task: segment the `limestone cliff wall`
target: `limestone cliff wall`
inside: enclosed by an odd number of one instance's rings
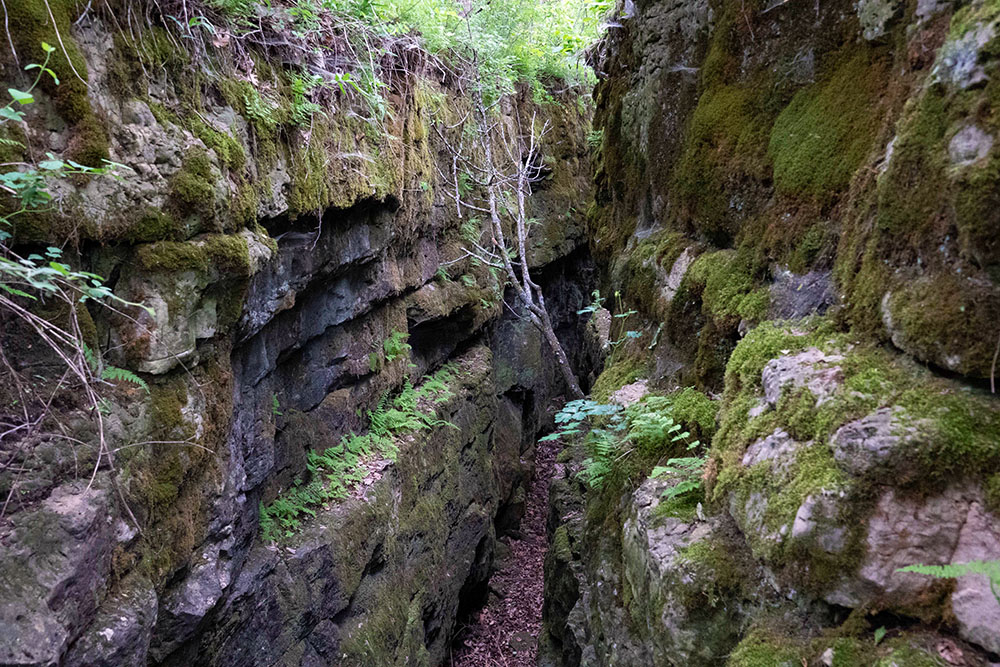
[[[947,564],[996,559],[1000,551],[1000,405],[991,391],[1000,290],[993,248],[999,228],[990,204],[997,190],[997,33],[1000,19],[992,3],[638,1],[622,3],[607,36],[591,53],[600,81],[596,91],[596,199],[588,218],[591,248],[607,272],[605,292],[619,291],[642,338],[621,344],[595,387],[599,401],[631,381],[630,395],[646,390],[668,395],[679,387],[695,387],[713,398],[720,412],[706,454],[702,492],[680,504],[662,498],[672,482],[648,477],[653,466],[685,453],[667,443],[653,456],[619,465],[601,490],[586,486],[587,443],[568,448],[552,497],[552,548],[547,565],[546,664],[921,665],[943,660],[978,666],[997,661],[1000,609],[985,575],[943,580],[897,571],[914,563]]]
[[[477,601],[488,577],[496,535],[517,520],[536,436],[562,388],[534,330],[502,303],[502,289],[486,267],[461,259],[470,211],[459,212],[444,183],[459,178],[443,142],[468,103],[408,37],[385,43],[386,108],[374,108],[350,86],[332,84],[303,96],[295,77],[350,70],[343,54],[312,55],[306,38],[266,32],[254,44],[173,24],[156,3],[27,2],[6,3],[13,49],[0,62],[3,80],[22,87],[23,65],[42,59],[40,41],[59,45],[51,63],[62,82],[39,89],[24,126],[5,126],[7,161],[42,158],[47,151],[93,166],[107,158],[121,164],[117,177],[82,177],[56,182],[52,208],[16,219],[14,243],[23,250],[58,244],[74,266],[102,274],[118,296],[150,306],[114,315],[94,305],[80,311],[87,342],[108,363],[137,372],[149,389],[123,382],[107,386],[104,420],[109,455],[99,461],[92,416],[66,392],[59,396],[55,418],[29,439],[4,441],[0,488],[6,500],[0,528],[0,665],[205,665],[438,664],[445,655],[459,608]],[[534,261],[559,330],[581,370],[591,365],[575,312],[587,300],[591,271],[582,218],[589,176],[585,113],[572,101],[538,108],[554,129],[545,139],[546,176],[532,199]],[[308,457],[334,446],[348,433],[364,434],[391,397],[412,387],[435,398],[419,405],[437,427],[398,432],[395,457],[368,457],[343,500],[313,503],[272,542],[261,537],[260,512],[324,473]],[[41,387],[59,370],[13,319],[3,324],[3,348],[20,373],[31,368]],[[534,108],[527,94],[503,101],[507,121]],[[17,404],[10,384],[4,388],[5,415]]]

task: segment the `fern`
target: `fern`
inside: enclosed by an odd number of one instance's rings
[[[118,382],[121,381],[132,383],[142,388],[149,394],[149,386],[145,381],[133,372],[129,370],[110,365],[102,364],[102,360],[97,357],[92,349],[87,345],[83,343],[82,348],[85,359],[90,366],[93,372],[98,374],[101,380]]]
[[[108,365],[102,370],[101,377],[102,380],[117,381],[125,381],[136,385],[142,388],[149,394],[149,386],[144,380],[131,371],[117,367]]]
[[[940,579],[955,578],[972,574],[982,575],[988,577],[990,584],[991,590],[999,605],[1000,603],[1000,559],[991,561],[974,561],[966,563],[962,563],[939,565],[929,565],[915,564],[896,570],[900,572],[907,572],[925,575]]]
[[[396,359],[405,355],[412,348],[406,341],[410,334],[400,331],[393,331],[391,335],[382,343],[386,361],[391,363]]]
[[[313,450],[307,452],[306,467],[309,474],[309,482],[300,480],[269,504],[260,506],[260,526],[262,538],[269,543],[293,535],[306,517],[315,516],[317,507],[344,498],[369,474],[364,462],[375,455],[394,460],[398,453],[397,437],[406,433],[440,427],[458,428],[453,424],[422,411],[418,405],[421,398],[447,400],[453,395],[448,386],[457,371],[453,365],[446,365],[435,374],[433,380],[417,391],[407,379],[400,393],[391,401],[389,392],[383,393],[374,408],[368,411],[369,427],[367,435],[359,435],[352,432],[342,437],[339,443],[321,452]]]

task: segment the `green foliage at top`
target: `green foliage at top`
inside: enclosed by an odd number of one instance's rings
[[[336,24],[364,28],[369,37],[395,37],[418,32],[425,48],[452,65],[475,58],[488,100],[513,91],[516,82],[526,82],[539,94],[544,80],[556,78],[572,82],[591,81],[592,75],[580,58],[582,51],[599,36],[603,18],[613,7],[612,0],[474,0],[468,4],[453,0],[301,0],[273,3],[268,0],[210,0],[210,6],[231,22],[232,28],[252,31],[255,17],[284,9],[289,19],[287,29],[300,36],[320,35],[332,16]],[[382,88],[373,64],[380,56],[369,42],[360,48],[357,72],[343,72],[338,83],[342,91],[350,87],[382,96]],[[197,27],[215,30],[211,25],[202,23]],[[299,86],[311,83],[304,79]],[[304,115],[311,111],[303,106]]]
[[[578,81],[590,74],[578,59],[582,50],[598,37],[602,18],[614,4],[608,0],[554,0],[547,2],[532,0],[475,0],[467,14],[455,0],[428,0],[421,2],[406,0],[387,0],[383,5],[385,14],[397,28],[415,28],[422,34],[429,50],[440,54],[477,52],[482,79],[494,87],[493,94],[500,95],[512,92],[514,83],[520,80],[536,85],[547,77]],[[465,15],[470,18],[466,26]]]

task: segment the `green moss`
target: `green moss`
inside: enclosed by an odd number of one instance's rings
[[[191,75],[190,54],[178,41],[169,36],[166,29],[158,26],[149,26],[140,31],[133,26],[129,31],[113,32],[114,49],[107,59],[108,88],[121,99],[133,98],[144,99],[148,93],[150,72],[167,72],[169,80],[177,82]],[[149,106],[160,124],[166,120],[179,125],[173,112],[167,112],[162,105],[149,101]]]
[[[946,663],[938,656],[926,650],[910,645],[905,637],[890,641],[887,647],[891,649],[890,653],[876,662],[874,667],[946,667]]]
[[[854,174],[871,151],[877,127],[872,118],[884,88],[887,66],[873,61],[873,57],[866,48],[853,44],[844,49],[844,54],[831,57],[840,61],[831,73],[816,83],[800,90],[776,119],[770,137],[768,151],[773,160],[775,186],[778,192],[791,195],[807,196],[823,202],[829,201],[845,190]]]
[[[156,120],[161,126],[174,125],[180,125],[180,119],[175,113],[162,104],[157,102],[149,101],[147,105]]]
[[[687,493],[680,496],[660,501],[653,512],[653,516],[658,519],[671,518],[676,518],[686,522],[691,522],[695,520],[697,516],[697,506],[705,501],[703,494],[697,493]]]
[[[150,243],[163,240],[180,240],[183,235],[183,225],[169,214],[159,209],[148,208],[134,224],[129,225],[124,235],[127,240],[132,243]]]
[[[209,235],[204,238],[204,251],[212,265],[222,273],[232,276],[249,277],[252,269],[248,245],[246,239],[237,235],[219,235]]]
[[[733,318],[739,315],[739,309],[745,298],[752,293],[754,280],[751,274],[752,266],[746,253],[729,250],[721,250],[699,256],[692,264],[685,279],[704,286],[701,295],[703,305],[707,312],[717,319]]]
[[[684,235],[674,232],[663,230],[641,241],[628,253],[618,258],[615,264],[615,281],[620,287],[622,294],[627,295],[628,301],[645,314],[655,317],[667,315],[661,309],[661,294],[660,281],[663,274],[669,272],[677,259],[690,242]]]
[[[833,667],[865,667],[871,664],[872,645],[855,639],[847,638],[839,638],[833,642]]]
[[[799,240],[788,259],[788,267],[793,272],[801,274],[808,271],[824,249],[836,245],[836,235],[832,234],[828,224],[823,222],[818,222],[809,227]]]
[[[766,177],[769,166],[765,150],[771,114],[768,108],[768,98],[771,88],[766,82],[758,81],[750,84],[707,87],[701,95],[688,127],[683,151],[674,169],[671,192],[679,199],[681,217],[690,222],[715,245],[726,246],[737,231],[738,213],[730,208],[731,192],[742,180]]]
[[[766,287],[760,287],[750,292],[741,298],[736,307],[737,314],[743,319],[755,323],[764,320],[767,316],[768,309],[770,305],[770,290]]]
[[[308,213],[315,213],[324,209],[330,200],[328,168],[329,159],[323,139],[327,134],[316,130],[321,126],[317,126],[310,137],[308,144],[296,152],[291,171],[291,190],[289,194],[289,202],[290,210],[297,214]]]
[[[886,171],[878,180],[878,226],[897,238],[904,239],[924,236],[929,225],[933,224],[945,201],[948,189],[941,186],[948,181],[945,174],[946,158],[944,138],[948,125],[948,102],[941,85],[932,85],[927,88],[900,125],[892,157]]]
[[[709,538],[696,541],[680,550],[678,562],[681,566],[688,565],[694,566],[696,573],[694,579],[701,582],[702,586],[699,592],[707,598],[710,604],[714,606],[718,600],[732,593],[741,591],[746,585],[746,571],[737,560],[733,548],[717,538]],[[692,604],[699,600],[690,600]]]
[[[982,334],[990,330],[1000,315],[1000,307],[991,289],[983,289],[977,284],[951,272],[930,277],[909,281],[893,292],[886,305],[892,318],[895,342],[910,354],[927,361],[948,366],[950,370],[970,376],[985,378],[991,373],[996,338]]]
[[[74,130],[66,151],[66,157],[87,166],[97,167],[104,166],[106,160],[110,159],[110,140],[106,129],[92,113],[85,116],[74,126]]]
[[[625,385],[633,382],[642,377],[646,372],[646,362],[637,355],[623,355],[621,359],[613,361],[604,369],[593,385],[591,395],[594,400],[600,403],[607,402],[611,394]]]
[[[784,350],[798,351],[811,346],[821,345],[828,342],[834,346],[847,340],[843,335],[836,333],[831,322],[823,318],[815,318],[792,327],[779,322],[765,322],[748,333],[736,348],[730,358],[726,370],[726,403],[730,402],[742,388],[759,388],[761,384],[761,373],[767,362],[781,355]]]
[[[76,0],[24,0],[16,3],[7,3],[5,22],[6,34],[14,42],[19,62],[15,62],[13,53],[7,48],[0,49],[0,64],[3,68],[6,81],[17,82],[22,75],[20,70],[31,62],[42,63],[45,55],[41,48],[43,41],[56,47],[48,64],[60,80],[59,86],[50,77],[43,77],[40,84],[43,90],[54,97],[58,113],[72,126],[93,115],[87,96],[87,82],[88,72],[85,60],[71,33],[71,23],[76,17],[79,4]],[[55,27],[49,13],[50,9],[55,21]]]
[[[235,172],[242,173],[246,166],[246,155],[242,144],[231,135],[217,130],[198,118],[192,122],[192,131],[208,148],[213,150],[224,165]]]
[[[0,163],[19,162],[23,160],[26,154],[27,137],[21,124],[7,123],[0,126]]]
[[[989,267],[1000,264],[1000,235],[996,234],[1000,226],[1000,156],[994,154],[985,166],[968,168],[957,181],[957,190],[954,202],[956,223],[958,228],[960,248],[965,256],[983,267]]]
[[[719,403],[712,400],[703,393],[691,387],[687,387],[670,395],[672,413],[675,419],[684,424],[706,444],[711,440],[716,430],[716,419],[719,409]]]
[[[152,244],[140,246],[136,252],[137,259],[143,268],[150,271],[159,271],[172,272],[190,270],[203,272],[209,269],[208,257],[203,248],[193,242],[160,241]]]
[[[751,332],[735,350],[727,368],[725,400],[721,426],[712,443],[712,468],[719,473],[707,486],[710,502],[720,503],[733,493],[740,508],[759,493],[761,516],[754,518],[765,530],[746,536],[755,555],[784,570],[801,587],[817,591],[856,567],[863,553],[861,530],[876,485],[887,483],[887,474],[896,487],[919,482],[919,493],[932,493],[958,478],[986,480],[1000,468],[1000,408],[985,397],[926,371],[885,350],[863,345],[831,330],[825,320],[818,320],[794,330],[767,322]],[[915,440],[910,448],[860,477],[848,477],[838,465],[827,443],[840,426],[886,407],[893,407],[904,424],[910,419],[928,437]],[[747,412],[759,402],[761,372],[768,360],[812,347],[840,355],[841,386],[818,406],[816,398],[807,388],[784,392],[774,409],[751,419]],[[842,494],[838,505],[845,515],[834,518],[838,524],[848,527],[843,550],[830,554],[810,540],[778,540],[770,537],[791,526],[805,499],[820,492]],[[741,460],[747,446],[781,428],[801,445],[781,475],[776,475],[768,461],[745,469]],[[929,618],[937,612],[929,608],[907,610],[910,614]]]
[[[194,147],[187,152],[181,168],[170,180],[170,199],[178,213],[184,215],[202,215],[209,219],[213,218],[215,205],[214,186],[215,179],[211,163],[205,151]]]
[[[556,559],[567,563],[572,562],[573,558],[568,529],[565,525],[560,525],[553,534],[550,546],[550,552]]]
[[[164,241],[142,245],[136,250],[138,262],[145,270],[170,272],[190,270],[201,272],[216,271],[227,277],[248,277],[252,269],[247,241],[240,235],[208,234],[191,241],[180,242]]]
[[[800,667],[803,659],[801,648],[788,640],[762,630],[755,630],[742,640],[730,656],[726,663],[727,667]]]
[[[984,492],[987,508],[995,514],[1000,515],[1000,472],[996,472],[988,477],[984,484]]]
[[[213,82],[227,104],[239,112],[247,121],[252,131],[252,144],[254,151],[254,157],[259,172],[264,173],[277,161],[279,146],[279,131],[282,124],[286,119],[283,115],[281,107],[273,100],[262,97],[256,88],[247,81],[228,77],[220,77]],[[264,61],[254,61],[259,77],[273,78],[273,69]]]

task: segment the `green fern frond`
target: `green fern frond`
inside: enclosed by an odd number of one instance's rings
[[[900,572],[907,572],[925,575],[940,579],[955,578],[972,574],[982,575],[989,578],[991,590],[999,605],[1000,603],[1000,560],[992,561],[973,561],[965,563],[958,563],[939,565],[931,565],[915,564],[896,570]]]
[[[149,386],[144,380],[130,370],[108,365],[103,370],[101,374],[101,379],[116,382],[122,381],[134,384],[142,388],[149,394]]]

